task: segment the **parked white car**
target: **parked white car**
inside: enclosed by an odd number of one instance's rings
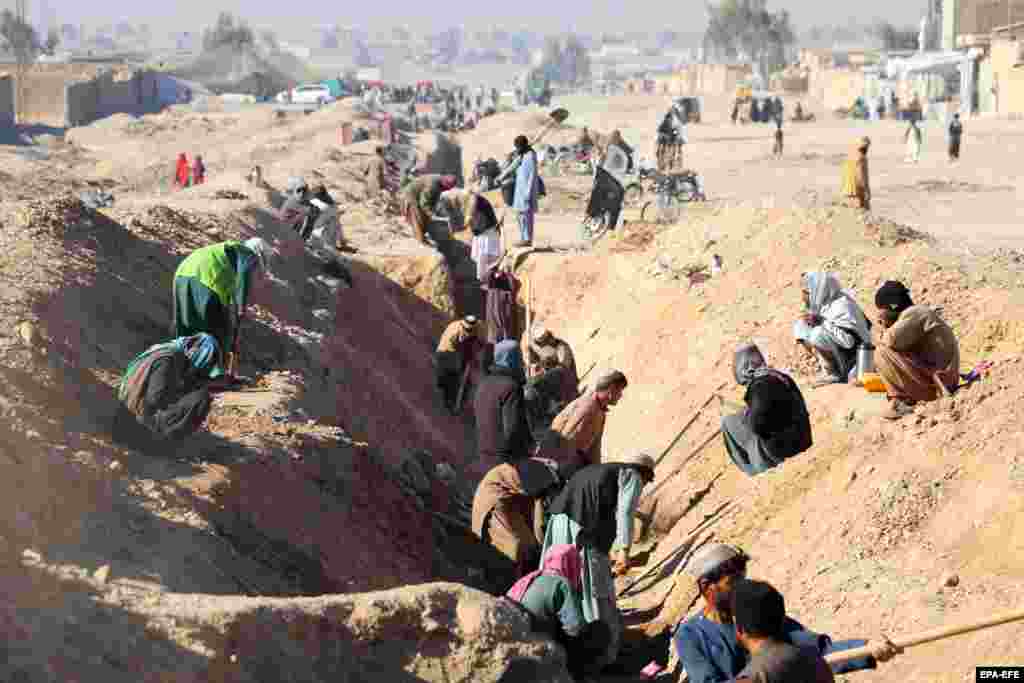
[[[329,90],[326,86],[319,84],[308,84],[299,86],[291,90],[291,102],[297,104],[311,104],[322,105],[333,101],[334,99]],[[278,102],[284,103],[288,102],[288,90],[278,94],[276,98]]]

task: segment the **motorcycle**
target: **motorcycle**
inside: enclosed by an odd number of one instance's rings
[[[655,171],[651,177],[653,184],[654,200],[645,202],[641,211],[641,221],[673,222],[678,218],[681,205],[695,201],[706,201],[702,180],[695,172],[687,170],[679,173],[666,174]]]
[[[545,155],[545,159],[550,173],[557,175],[573,172],[579,175],[593,175],[595,167],[595,161],[592,148],[587,146],[573,145],[564,145],[557,148],[550,147]]]

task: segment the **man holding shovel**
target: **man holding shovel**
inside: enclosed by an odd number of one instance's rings
[[[680,660],[687,673],[690,683],[725,683],[739,676],[749,664],[750,655],[739,643],[732,608],[734,587],[746,577],[749,558],[740,548],[720,543],[706,545],[694,555],[685,567],[687,572],[695,581],[705,605],[701,613],[681,623],[672,637]],[[785,641],[798,647],[816,647],[821,655],[867,646],[870,650],[869,655],[832,667],[835,674],[874,668],[898,653],[894,645],[885,638],[870,644],[862,640],[833,642],[829,636],[813,632],[786,616],[783,631]]]
[[[436,350],[434,360],[436,383],[442,395],[447,410],[454,415],[457,411],[460,388],[465,385],[476,349],[481,345],[478,335],[478,319],[474,316],[468,315],[449,324],[443,333]]]

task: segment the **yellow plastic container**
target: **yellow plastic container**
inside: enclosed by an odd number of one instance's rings
[[[865,373],[862,379],[862,383],[865,390],[872,393],[885,392],[885,387],[884,382],[878,373]]]

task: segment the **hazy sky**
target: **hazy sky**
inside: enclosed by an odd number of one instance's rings
[[[286,3],[279,0],[172,0],[168,2],[141,2],[133,0],[29,0],[30,12],[40,19],[46,4],[60,23],[95,25],[108,21],[148,22],[156,29],[177,30],[210,23],[221,9],[246,17],[253,24],[279,25],[282,34],[320,23],[363,24],[386,26],[401,23],[437,28],[454,24],[523,26],[542,31],[546,28],[556,31],[577,28],[582,31],[660,29],[664,26],[684,33],[702,32],[706,21],[703,0],[523,0],[482,2],[478,0],[454,0],[427,2],[420,0],[390,0],[386,2],[364,2],[357,0],[308,0],[296,3]],[[769,7],[789,9],[798,28],[820,23],[843,24],[853,21],[865,24],[878,16],[896,23],[916,23],[923,14],[925,0],[861,0],[851,3],[834,0],[769,0]]]

